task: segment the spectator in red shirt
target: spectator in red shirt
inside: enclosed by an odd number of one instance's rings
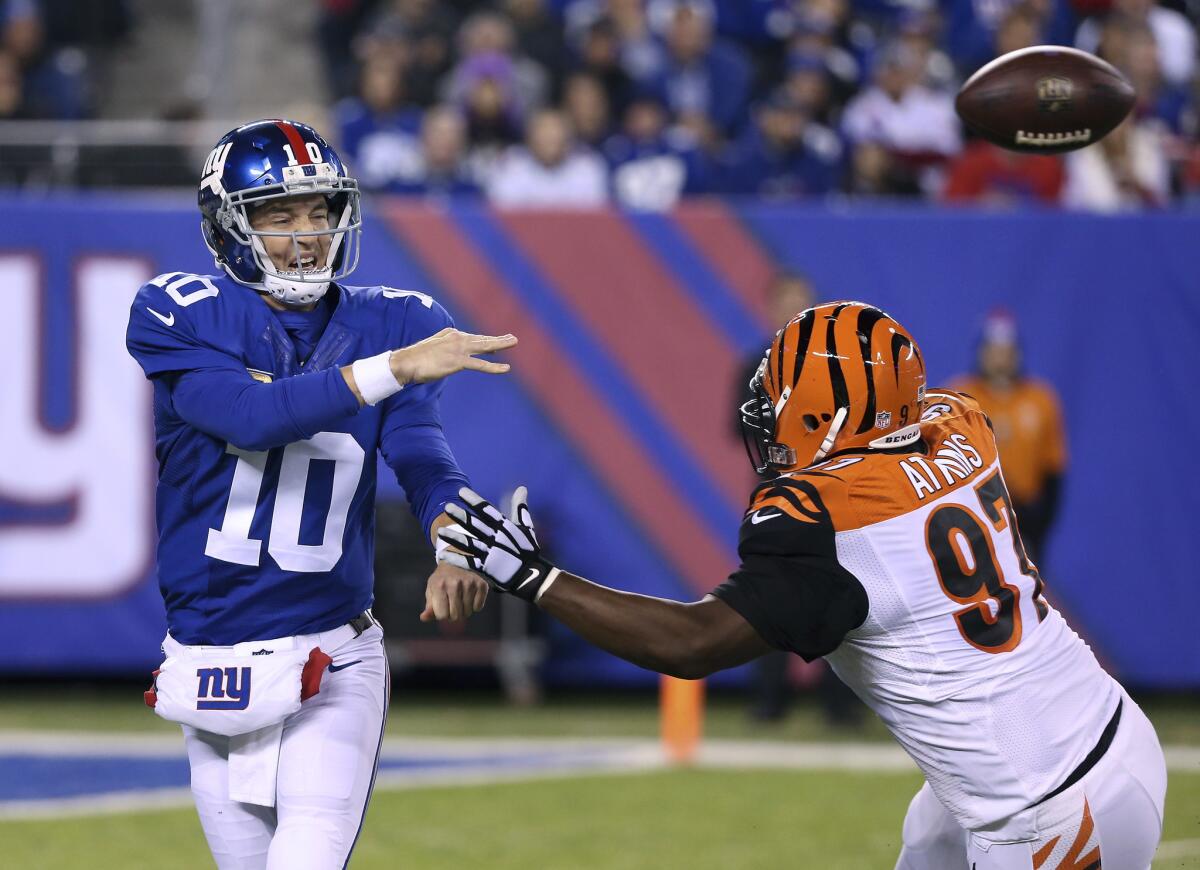
[[[1026,154],[1007,151],[982,140],[977,140],[968,145],[966,149],[950,166],[943,196],[947,202],[978,202],[1000,206],[1037,202],[1052,205],[1058,202],[1064,182],[1064,170],[1060,159],[1049,155]]]

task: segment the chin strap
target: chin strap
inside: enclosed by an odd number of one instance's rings
[[[293,281],[277,273],[274,269],[269,256],[259,237],[250,235],[250,245],[262,276],[260,284],[262,290],[284,304],[295,305],[305,305],[319,300],[328,290],[330,281]],[[332,271],[328,266],[321,271],[327,277],[332,277]]]
[[[848,406],[842,406],[835,414],[827,434],[821,444],[814,457],[813,462],[820,462],[832,449],[837,437],[848,415]]]

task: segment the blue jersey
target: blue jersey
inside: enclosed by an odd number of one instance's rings
[[[452,324],[448,314],[427,295],[385,288],[329,287],[334,310],[310,356],[301,363],[284,326],[256,292],[225,277],[167,273],[140,288],[132,305],[126,346],[153,383],[158,479],[156,501],[158,574],[172,636],[181,643],[219,645],[328,630],[348,621],[372,604],[376,450],[381,451],[426,529],[466,481],[444,439],[437,404],[441,382],[408,386],[378,405],[361,407],[338,369],[356,360],[415,343]]]

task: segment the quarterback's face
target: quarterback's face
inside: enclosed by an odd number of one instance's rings
[[[329,207],[323,195],[314,194],[284,198],[266,203],[250,214],[250,224],[253,230],[275,233],[309,233],[328,230],[330,226]],[[332,239],[331,235],[310,236],[298,235],[294,244],[291,235],[259,237],[276,269],[283,272],[318,270],[325,267]]]

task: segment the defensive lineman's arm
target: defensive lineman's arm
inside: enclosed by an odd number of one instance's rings
[[[693,679],[752,660],[772,649],[753,626],[728,604],[711,595],[690,604],[615,590],[554,568],[542,559],[521,487],[514,495],[512,517],[506,518],[476,494],[465,489],[459,494],[471,508],[469,512],[452,503],[446,510],[467,532],[443,530],[440,537],[455,548],[438,554],[441,561],[485,574],[500,590],[534,602],[594,644],[640,666],[682,678]]]
[[[717,671],[742,664],[769,652],[771,648],[742,616],[716,597],[708,596],[697,602],[686,603],[614,590],[561,571],[552,585],[538,601],[538,605],[594,644],[642,667],[685,679],[698,679]]]

